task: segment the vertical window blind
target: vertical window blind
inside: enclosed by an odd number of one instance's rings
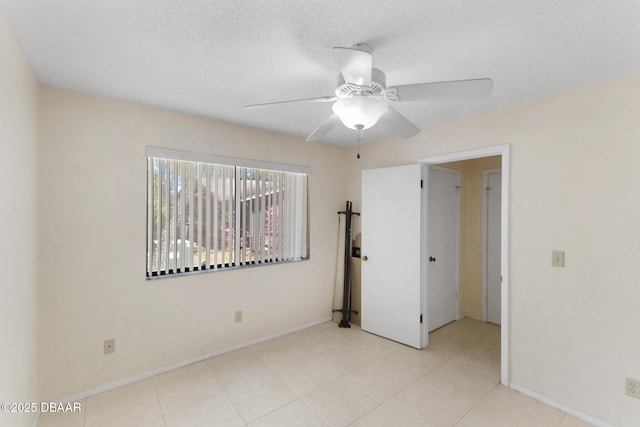
[[[159,149],[147,148],[147,278],[203,271],[209,271],[306,259],[309,255],[308,242],[308,168],[210,156]]]

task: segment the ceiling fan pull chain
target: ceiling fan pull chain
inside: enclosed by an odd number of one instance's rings
[[[361,125],[357,125],[357,154],[356,158],[359,159],[360,159],[360,155],[359,150],[360,143],[363,138],[363,126]]]

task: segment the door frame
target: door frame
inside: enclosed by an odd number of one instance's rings
[[[502,168],[483,169],[482,187],[483,189],[483,196],[482,200],[483,204],[482,231],[482,243],[483,247],[482,256],[482,302],[483,300],[482,309],[482,320],[487,323],[488,320],[488,254],[487,250],[488,230],[487,226],[488,222],[488,194],[486,190],[488,186],[488,175],[494,173],[502,173]]]
[[[456,211],[455,248],[456,248],[455,261],[456,268],[455,275],[455,287],[456,297],[455,318],[457,321],[460,317],[460,194],[459,190],[461,183],[461,171],[454,169],[440,166],[433,164],[426,164],[422,166],[426,173],[425,188],[428,190],[424,193],[426,200],[426,210],[423,210],[422,221],[426,218],[425,231],[428,234],[429,226],[428,210],[429,208],[429,197],[428,189],[430,188],[429,171],[434,170],[447,173],[452,173],[456,175],[457,179],[458,192],[457,196]],[[427,243],[424,258],[430,257],[429,250],[429,241],[426,237],[422,239]],[[427,306],[426,322],[427,334],[430,329],[429,321],[428,304]],[[425,278],[425,284],[428,286],[428,275]],[[428,274],[428,265],[425,271]],[[428,287],[427,288],[427,299],[428,297]]]
[[[509,192],[510,170],[510,144],[504,144],[477,149],[451,153],[419,159],[418,163],[423,164],[423,178],[427,184],[428,177],[425,171],[429,165],[460,161],[499,155],[502,163],[502,177],[501,184],[502,188],[501,207],[501,274],[502,278],[501,291],[501,383],[508,387],[509,381],[509,326],[510,322],[509,315]],[[422,268],[422,278],[421,283],[423,299],[423,311],[427,306],[427,290],[428,264],[423,257]],[[425,223],[422,228],[422,253],[426,255],[428,246],[428,227]],[[426,185],[422,195],[422,208],[428,208],[428,185]],[[423,343],[428,343],[428,336],[422,337]],[[424,330],[428,328],[423,328],[423,333],[427,335]]]

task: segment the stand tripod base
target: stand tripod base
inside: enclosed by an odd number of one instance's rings
[[[332,310],[333,313],[338,312],[343,313],[343,319],[338,323],[339,328],[351,328],[351,326],[349,323],[351,314],[359,314],[358,310],[354,311],[349,311],[347,316],[344,315],[343,310],[337,309],[336,310]]]

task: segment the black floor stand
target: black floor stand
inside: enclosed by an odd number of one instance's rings
[[[345,214],[345,220],[344,267],[343,305],[342,309],[334,309],[333,312],[342,312],[342,319],[339,324],[339,328],[350,328],[350,320],[351,314],[358,314],[358,311],[351,310],[351,264],[350,260],[351,254],[351,219],[353,215],[360,215],[360,213],[352,212],[352,202],[347,200],[345,211],[338,212],[338,214]]]

